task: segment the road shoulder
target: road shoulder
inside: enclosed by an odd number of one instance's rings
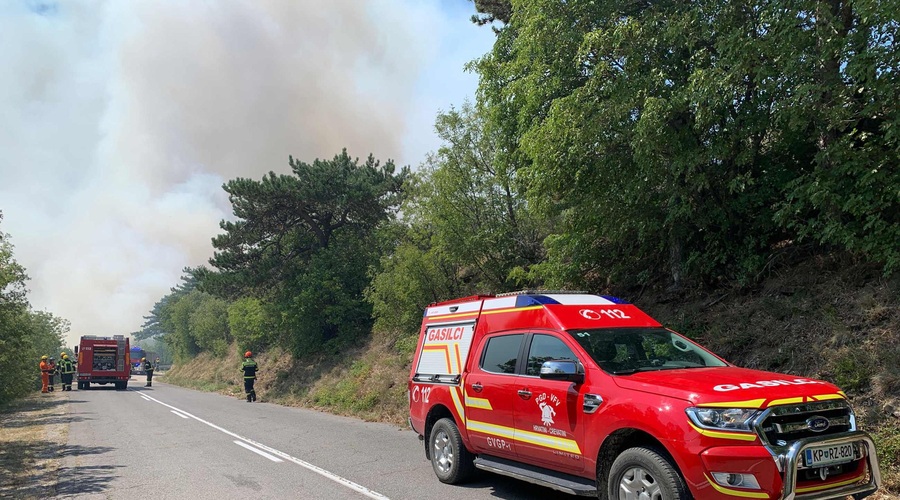
[[[45,394],[33,394],[0,408],[0,497],[7,498],[37,499],[55,496],[61,452],[66,445],[70,418],[69,397],[61,392]]]

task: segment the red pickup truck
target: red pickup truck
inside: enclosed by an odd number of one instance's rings
[[[77,356],[77,386],[79,390],[89,389],[92,383],[104,385],[112,382],[117,390],[125,390],[131,375],[129,339],[121,335],[116,335],[112,337],[88,336],[82,336],[79,345],[74,349]]]
[[[793,499],[863,498],[878,490],[881,479],[873,441],[867,433],[860,431],[844,392],[826,381],[736,367],[689,339],[666,328],[633,305],[611,297],[575,292],[524,292],[496,295],[480,295],[433,304],[426,309],[408,383],[411,426],[425,443],[425,454],[440,481],[452,484],[464,482],[478,468],[574,494],[614,499]]]

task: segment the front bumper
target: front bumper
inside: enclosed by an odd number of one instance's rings
[[[852,495],[858,500],[877,491],[881,484],[880,471],[873,441],[867,433],[860,431],[851,431],[843,433],[831,435],[827,438],[813,438],[801,439],[792,443],[787,449],[775,455],[777,465],[783,473],[784,479],[783,500],[811,500],[842,499]],[[840,445],[849,443],[856,443],[865,449],[863,459],[867,464],[868,480],[864,483],[854,482],[850,484],[817,491],[807,488],[798,488],[797,484],[798,472],[802,463],[801,457],[806,449],[815,446],[829,446]]]
[[[800,439],[782,447],[761,445],[739,446],[713,446],[701,452],[704,476],[703,498],[730,499],[735,500],[742,498],[780,500],[812,500],[843,499],[851,495],[858,500],[875,492],[882,483],[873,441],[865,432],[851,431],[837,434]],[[804,452],[811,447],[834,446],[853,443],[859,454],[852,460],[836,466],[806,467],[803,460]],[[758,488],[720,484],[713,478],[716,472],[752,475],[758,482]]]

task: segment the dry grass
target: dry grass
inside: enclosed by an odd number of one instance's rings
[[[0,409],[0,498],[34,499],[47,498],[55,495],[60,451],[66,444],[68,433],[68,400],[60,392],[46,394],[34,394]]]

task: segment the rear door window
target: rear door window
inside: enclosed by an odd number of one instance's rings
[[[513,335],[505,335],[492,337],[488,339],[481,361],[481,369],[485,371],[495,373],[516,374],[516,366],[523,339],[525,334],[515,334]]]

